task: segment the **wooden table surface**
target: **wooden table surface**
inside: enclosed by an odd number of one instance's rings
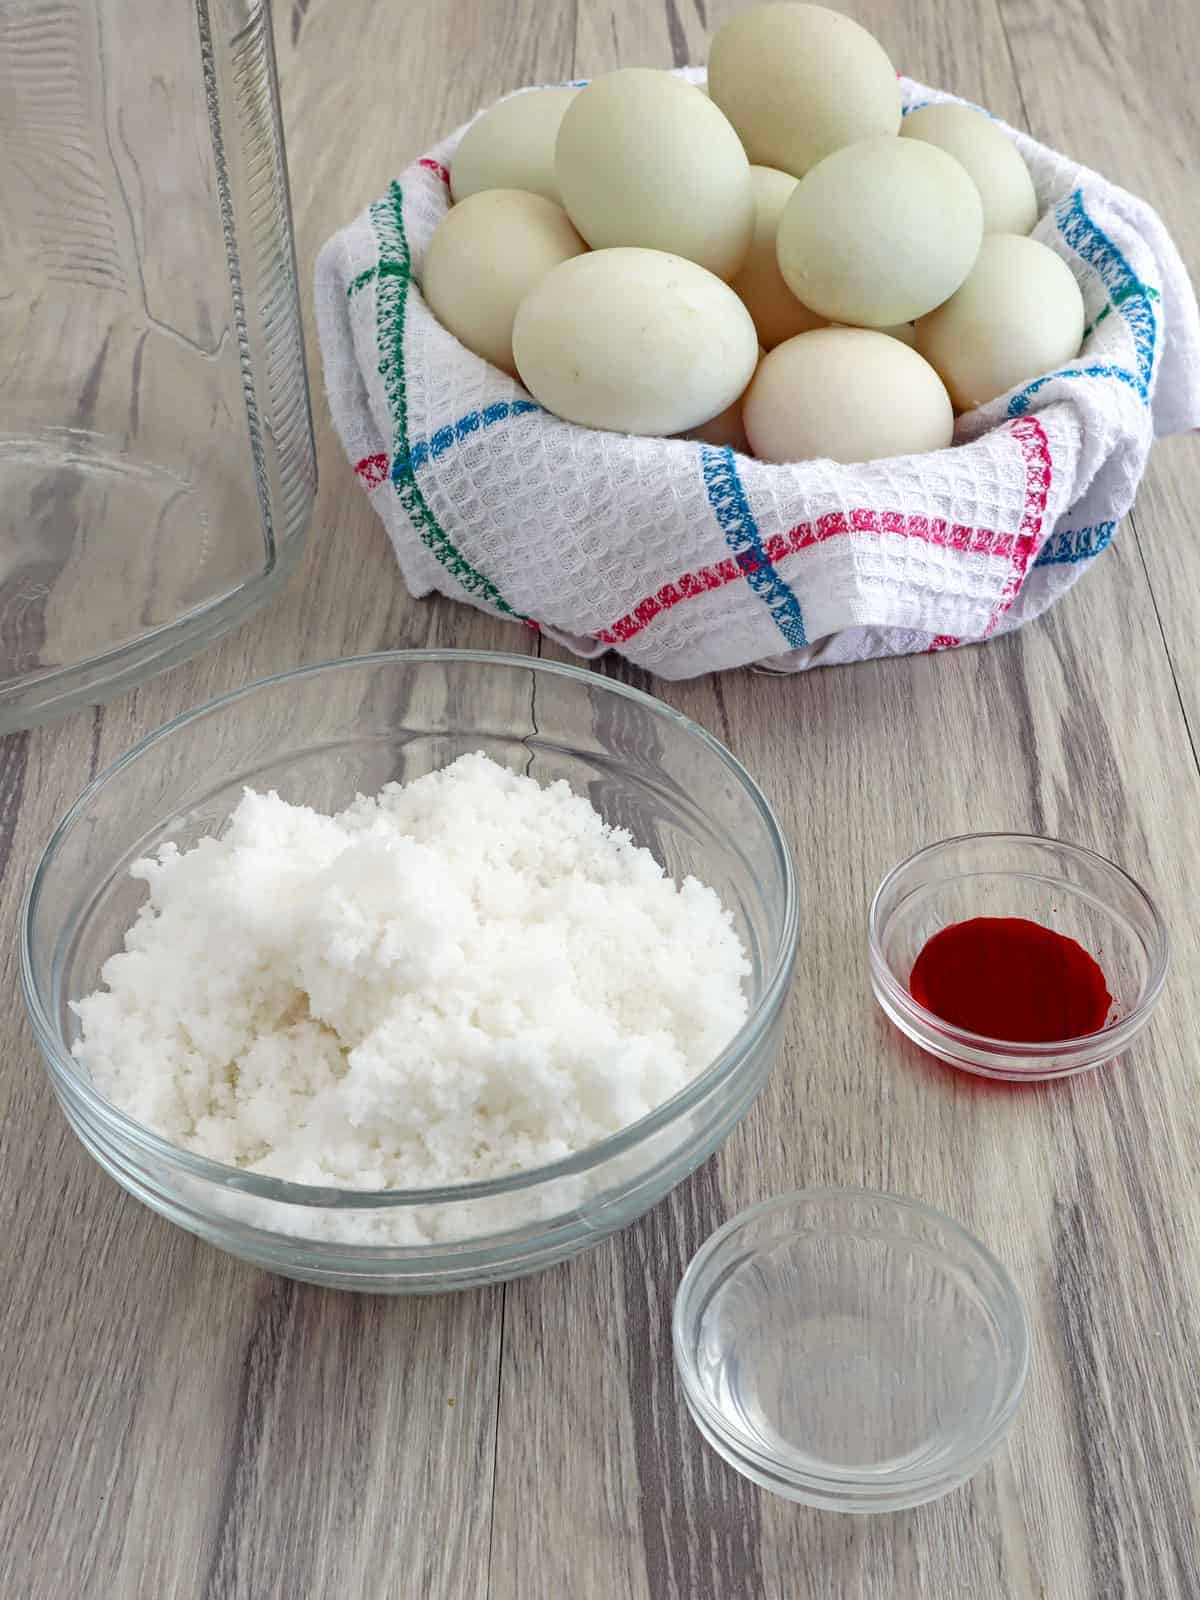
[[[1196,1085],[1200,679],[1198,664],[1200,440],[1161,444],[1118,541],[1048,617],[986,647],[777,679],[744,673],[661,687],[663,696],[724,738],[764,785],[792,835],[802,882],[805,930],[785,1052],[764,1095],[722,1152],[638,1224],[569,1265],[506,1287],[430,1300],[355,1298],[274,1278],[218,1254],[127,1199],[82,1153],[52,1101],[16,991],[16,924],[20,894],[54,820],[98,768],[172,714],[259,675],[343,653],[428,644],[532,649],[526,633],[447,602],[412,602],[328,422],[309,322],[322,487],[302,573],[272,606],[215,649],[113,704],[0,743],[2,1032],[0,1214],[7,1282],[0,1310],[0,1594],[7,1600],[226,1600],[588,1600],[732,1600],[936,1596],[1159,1599],[1200,1595],[1197,1513],[1200,1490],[1200,1208]],[[859,1521],[800,1509],[748,1486],[701,1445],[674,1388],[668,1335],[670,1298],[688,1257],[723,1217],[772,1191],[819,1184],[884,1187],[943,1207],[992,1244],[1026,1296],[1035,1339],[1030,1385],[1010,1443],[968,1487],[920,1511]],[[864,908],[882,871],[924,841],[988,827],[1051,833],[1088,844],[1128,865],[1158,896],[1174,936],[1174,973],[1154,1025],[1124,1063],[1070,1083],[1011,1093],[948,1072],[905,1046],[878,1016],[864,983]],[[319,244],[422,148],[504,89],[632,64],[701,61],[726,0],[410,0],[296,0],[275,17],[304,282]],[[854,0],[903,70],[958,91],[1149,198],[1199,267],[1197,0]]]

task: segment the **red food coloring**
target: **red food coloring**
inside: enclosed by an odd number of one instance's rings
[[[947,1023],[991,1038],[1018,1043],[1041,1043],[1069,1040],[1104,1028],[1113,1002],[1104,973],[1094,958],[1077,941],[1028,919],[979,917],[950,925],[931,937],[920,952],[910,974],[909,989],[915,1001]]]

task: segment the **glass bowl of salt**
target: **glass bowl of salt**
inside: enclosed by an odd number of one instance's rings
[[[22,983],[36,1038],[66,1116],[90,1154],[128,1191],[176,1224],[257,1265],[320,1284],[374,1292],[431,1292],[501,1281],[560,1262],[635,1220],[712,1153],[754,1102],[778,1053],[797,945],[800,900],[788,845],[766,799],[736,759],[705,731],[658,700],[595,673],[532,658],[467,651],[391,652],[304,668],[242,689],[161,728],[92,782],[52,837],[27,895],[21,943]],[[645,873],[704,886],[725,906],[745,960],[716,974],[742,982],[742,1023],[709,1052],[695,992],[707,969],[676,959],[676,943],[636,920],[597,920],[603,888],[559,863],[555,902],[525,917],[535,878],[491,856],[493,810],[441,797],[420,814],[487,856],[472,902],[427,874],[405,877],[418,845],[378,833],[386,820],[369,799],[399,787],[405,794],[482,755],[498,810],[514,785],[545,793],[622,832],[603,860],[637,847]],[[607,1049],[576,1003],[551,1058],[543,1022],[567,1011],[570,973],[603,997],[619,973],[652,1041],[670,991],[697,1039],[695,1074],[660,1096],[626,1033]],[[176,869],[194,871],[178,940],[161,940],[148,973],[147,884]],[[88,1060],[80,1015],[90,996],[104,1011],[110,959],[147,994],[144,1005],[118,1007],[109,1042]],[[381,1029],[360,1027],[381,962],[404,991]],[[568,968],[549,946],[560,904],[578,920]],[[455,953],[471,933],[494,982],[482,1001],[465,995],[481,965]],[[320,842],[353,823],[362,857],[342,838],[323,869]],[[245,1043],[247,1007],[270,1005],[273,1022]],[[593,1143],[565,1137],[584,1115],[607,1123]],[[546,837],[527,823],[521,838],[545,866]],[[288,975],[293,954],[314,977],[302,991]],[[435,1056],[430,1029],[454,1044],[448,1057]],[[250,839],[232,827],[248,802]],[[415,1014],[413,994],[438,996]]]

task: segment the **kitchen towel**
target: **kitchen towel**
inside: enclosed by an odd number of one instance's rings
[[[854,466],[818,460],[776,466],[703,443],[590,431],[547,414],[514,379],[467,351],[434,317],[419,291],[425,248],[450,203],[449,168],[462,128],[409,167],[365,213],[326,242],[316,267],[316,311],[330,408],[345,449],[388,532],[407,586],[416,597],[436,591],[548,634],[583,657],[613,649],[667,680],[756,663],[782,672],[976,642],[1016,628],[1053,604],[1105,549],[1132,503],[1154,437],[1200,426],[1200,318],[1186,271],[1161,221],[1147,204],[1014,129],[1006,128],[1031,168],[1041,214],[1033,235],[1067,260],[1083,292],[1088,327],[1079,359],[961,417],[950,449]],[[904,109],[954,97],[902,78]]]

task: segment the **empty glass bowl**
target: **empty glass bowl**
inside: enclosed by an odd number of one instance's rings
[[[795,955],[799,904],[789,851],[766,799],[736,760],[701,728],[657,700],[592,673],[528,658],[461,651],[380,654],[308,668],[250,686],[179,719],[149,737],[89,786],[53,835],[30,888],[22,924],[22,982],[34,1029],[64,1111],[86,1148],[120,1184],[161,1214],[236,1255],[288,1275],[342,1287],[395,1292],[440,1290],[513,1277],[564,1259],[636,1218],[708,1157],[754,1101],[776,1056]],[[129,864],[169,840],[183,849],[220,829],[247,784],[331,812],[394,781],[408,781],[476,749],[544,783],[564,778],[610,822],[628,829],[677,878],[692,873],[712,886],[731,912],[750,961],[747,1021],[718,1058],[687,1087],[636,1124],[561,1162],[487,1182],[418,1191],[315,1188],[219,1164],[175,1147],[98,1094],[69,1053],[78,1029],[68,1003],[98,987],[101,964],[119,947],[145,893],[128,875]]]
[[[1022,1304],[1006,1271],[986,1249],[954,1222],[922,1204],[878,1193],[830,1190],[782,1195],[741,1213],[706,1241],[689,1266],[676,1297],[673,1326],[675,1360],[688,1408],[708,1443],[744,1476],[782,1496],[830,1510],[859,1513],[893,1511],[935,1499],[970,1478],[998,1448],[1017,1411],[1028,1367],[1028,1328]]]
[[[883,1011],[911,1040],[940,1059],[975,1074],[1014,1081],[1035,1081],[1066,1076],[1101,1065],[1123,1052],[1144,1028],[1161,993],[1168,965],[1169,941],[1161,916],[1145,891],[1119,867],[1087,849],[1052,839],[1014,834],[972,834],[925,847],[892,870],[879,885],[868,915],[868,955],[872,988]],[[1041,1043],[1019,1043],[986,1037],[946,1022],[917,1002],[907,988],[914,962],[928,940],[946,926],[975,917],[1026,918],[1074,939],[1100,963],[1114,1002],[1107,1024],[1097,1032],[1070,1039]]]

